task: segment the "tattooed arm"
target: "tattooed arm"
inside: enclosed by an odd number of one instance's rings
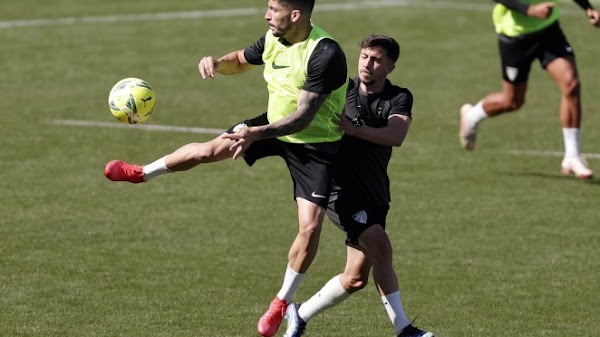
[[[287,135],[299,132],[306,128],[311,122],[322,104],[329,95],[327,94],[319,94],[303,90],[300,93],[298,100],[297,110],[284,118],[274,123],[266,125],[261,127],[257,127],[257,132],[260,132],[260,138],[273,138]]]
[[[261,139],[279,137],[299,132],[309,126],[317,112],[329,94],[319,94],[304,90],[301,90],[298,100],[297,109],[289,115],[276,122],[262,126],[252,127],[247,127],[235,133],[222,135],[224,138],[238,140],[229,150],[235,151],[233,158],[235,159],[241,154],[255,141]]]

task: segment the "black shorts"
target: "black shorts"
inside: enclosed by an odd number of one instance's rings
[[[244,152],[244,159],[250,167],[259,159],[271,156],[279,156],[284,159],[288,167],[294,186],[294,199],[300,197],[316,204],[323,208],[327,208],[332,186],[333,168],[333,162],[339,149],[340,142],[308,143],[297,144],[284,142],[274,138],[256,141]],[[269,124],[266,113],[256,117],[239,123],[227,130],[228,133],[232,133],[235,127],[241,124],[249,126],[259,126]]]
[[[533,61],[538,58],[544,70],[549,63],[558,58],[570,58],[574,57],[574,53],[561,28],[558,21],[548,27],[538,32],[515,37],[510,37],[503,35],[499,35],[498,39],[498,43],[501,60],[503,80],[515,84],[527,81]]]
[[[331,221],[342,230],[346,232],[346,244],[358,245],[358,238],[366,229],[374,225],[380,225],[385,229],[386,225],[386,221],[389,205],[379,206],[356,200],[350,200],[342,198],[336,198],[334,193],[328,205],[327,214]]]

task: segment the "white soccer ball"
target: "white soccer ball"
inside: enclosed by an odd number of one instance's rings
[[[155,93],[149,84],[144,80],[137,78],[126,78],[117,82],[110,91],[108,99],[109,108],[113,116],[123,123],[128,124],[133,124],[142,123],[148,119],[153,112],[156,102],[156,97]]]

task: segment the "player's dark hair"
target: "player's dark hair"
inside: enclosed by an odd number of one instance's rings
[[[315,0],[278,0],[281,4],[289,7],[295,9],[300,9],[300,10],[310,14],[313,10],[315,4]]]
[[[391,59],[394,63],[398,60],[400,53],[400,47],[397,41],[391,37],[381,34],[371,34],[363,39],[359,45],[362,48],[373,48],[377,47],[382,49],[386,51],[387,57]]]

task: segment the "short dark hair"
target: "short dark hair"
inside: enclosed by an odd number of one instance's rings
[[[276,0],[280,3],[293,9],[299,9],[308,13],[312,13],[315,4],[315,0]]]
[[[400,53],[400,47],[397,41],[391,37],[381,34],[371,34],[364,38],[359,45],[362,48],[373,48],[377,47],[382,49],[386,51],[387,57],[391,59],[394,63],[398,60]]]

